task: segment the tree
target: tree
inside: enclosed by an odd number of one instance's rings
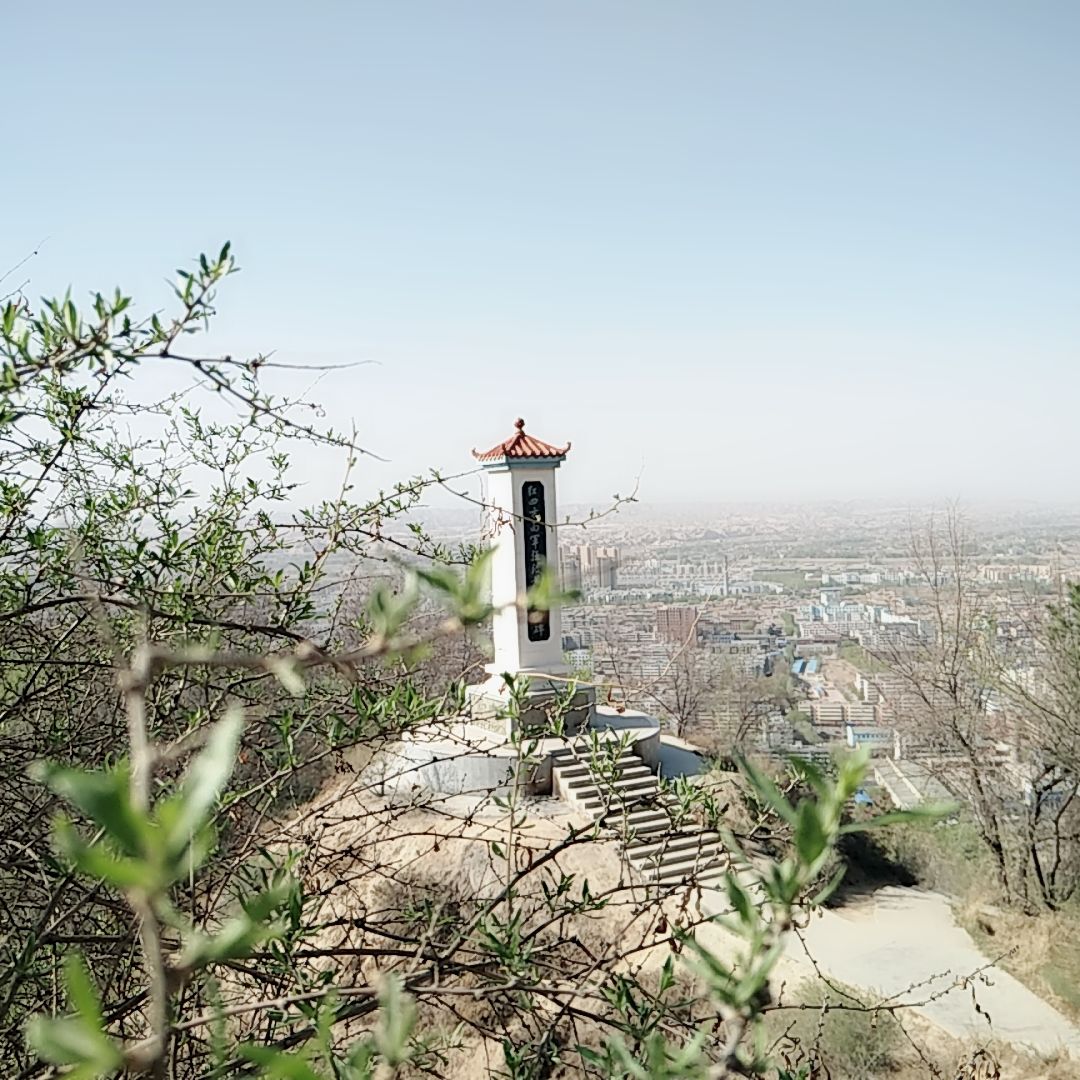
[[[658,678],[645,681],[639,692],[638,699],[643,706],[657,708],[663,718],[668,720],[675,735],[684,739],[714,702],[720,675],[720,665],[714,662],[715,658],[686,644],[677,649],[671,661]]]
[[[1080,774],[1077,710],[1076,608],[1072,602],[1054,607],[1037,598],[1003,600],[981,590],[977,582],[973,542],[955,508],[912,533],[912,554],[926,616],[920,637],[893,643],[872,654],[888,670],[878,676],[885,704],[910,754],[918,754],[945,785],[965,799],[994,867],[1004,899],[1022,906],[1056,908],[1074,894],[1080,882],[1080,820],[1075,803]]]
[[[98,766],[124,755],[129,733],[114,674],[145,641],[166,649],[272,654],[283,646],[348,649],[367,639],[373,624],[334,567],[343,557],[384,566],[388,549],[409,557],[454,558],[420,531],[389,534],[390,523],[416,504],[432,478],[413,478],[363,503],[350,500],[349,471],[363,450],[353,438],[309,425],[310,406],[270,396],[261,386],[276,362],[190,356],[183,344],[212,317],[216,290],[235,268],[227,244],[215,259],[202,257],[194,271],[178,271],[176,316],[137,318],[125,294],[95,295],[88,311],[79,310],[69,295],[34,311],[21,295],[3,306],[0,342],[0,452],[7,468],[0,486],[0,613],[4,645],[0,663],[0,724],[4,733],[2,842],[5,850],[0,1058],[24,1068],[22,1018],[50,1001],[56,965],[67,940],[85,941],[87,957],[120,1002],[140,976],[127,957],[135,932],[112,892],[88,885],[50,854],[48,822],[58,802],[26,773],[43,756],[74,766]],[[230,702],[252,715],[237,780],[246,794],[230,808],[230,831],[239,837],[274,810],[306,797],[377,712],[387,729],[435,707],[419,699],[389,708],[385,670],[368,659],[350,668],[349,694],[320,678],[299,705],[271,676],[219,669],[162,670],[145,700],[147,736],[179,757],[204,735],[209,721]],[[339,449],[347,467],[338,499],[301,510],[289,510],[297,489],[289,454],[312,444]],[[192,385],[161,400],[147,399],[157,368],[188,370]],[[158,434],[133,435],[131,419],[155,420]],[[176,770],[166,755],[162,780]]]
[[[426,657],[466,672],[475,654],[437,651],[489,617],[482,553],[448,549],[402,518],[440,476],[414,477],[368,500],[355,500],[348,476],[363,449],[354,437],[312,426],[306,403],[277,398],[264,387],[277,362],[194,355],[183,346],[213,315],[216,290],[235,268],[228,246],[177,277],[175,317],[138,317],[125,294],[95,295],[87,312],[66,295],[34,311],[21,295],[7,300],[0,319],[0,443],[8,473],[0,483],[0,701],[3,873],[0,883],[0,1057],[10,1075],[199,1077],[245,1075],[323,1080],[439,1071],[459,1047],[500,1046],[502,1074],[539,1078],[561,1063],[596,1076],[781,1075],[754,1042],[765,1013],[787,1007],[768,998],[768,979],[798,906],[822,902],[821,873],[848,822],[843,812],[865,762],[845,761],[835,781],[808,772],[811,795],[794,805],[767,778],[745,765],[746,797],[761,813],[791,826],[788,858],[760,864],[727,829],[730,959],[697,937],[708,920],[691,898],[647,895],[623,865],[602,885],[595,876],[595,841],[628,844],[634,832],[574,823],[554,837],[530,831],[521,783],[537,750],[534,736],[516,735],[506,791],[428,803],[408,785],[414,765],[395,756],[405,734],[416,740],[461,707],[461,685],[421,666]],[[313,444],[342,452],[345,478],[336,499],[300,509],[292,456]],[[588,738],[569,744],[604,782],[609,807],[621,799],[606,747]],[[462,843],[478,878],[466,887],[441,874],[440,851]],[[145,396],[163,366],[187,371],[191,385],[160,400]],[[706,795],[684,784],[672,814],[684,814]],[[156,422],[158,434],[135,436],[128,421],[137,413]],[[642,969],[637,957],[657,948],[667,956],[658,972]],[[590,919],[612,919],[603,938],[587,940]],[[676,974],[678,953],[695,957],[694,976]],[[536,607],[552,594],[548,583],[522,602]],[[507,709],[520,708],[524,686],[511,684]]]
[[[698,644],[696,619],[686,639],[671,646],[669,658],[658,674],[645,676],[626,669],[620,642],[604,637],[598,663],[604,674],[596,679],[596,686],[608,696],[630,706],[656,712],[675,736],[689,739],[724,757],[745,750],[750,734],[760,731],[763,720],[789,702],[785,689],[770,677],[749,673],[737,658]]]
[[[1036,603],[1034,612],[1025,612],[1020,625],[1028,637],[1027,652],[1038,661],[1033,664],[1017,664],[1014,657],[1001,667],[995,684],[1016,719],[1015,731],[1028,769],[1023,816],[1023,845],[1039,902],[1054,910],[1071,900],[1080,888],[1080,755],[1080,587],[1072,583],[1061,600],[1047,605]],[[1033,890],[1025,876],[1025,888]]]

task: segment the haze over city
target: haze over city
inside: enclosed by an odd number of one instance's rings
[[[1080,77],[1075,61],[1080,11],[1070,3],[748,5],[689,3],[315,5],[195,3],[163,9],[123,0],[104,24],[92,5],[13,5],[4,32],[23,45],[5,58],[5,97],[18,132],[53,131],[60,155],[23,151],[4,177],[7,264],[39,251],[17,274],[35,294],[120,281],[146,304],[166,304],[165,273],[230,238],[244,271],[227,284],[211,345],[243,356],[266,350],[293,363],[371,363],[321,377],[317,394],[336,427],[357,422],[361,441],[391,462],[366,464],[358,482],[371,487],[426,467],[463,468],[470,444],[497,438],[519,413],[545,438],[575,440],[577,467],[566,482],[569,501],[599,501],[640,481],[645,501],[871,498],[1066,498],[1080,454],[1076,364],[1080,147],[1074,136]],[[312,467],[307,496],[327,495],[338,479]],[[296,392],[311,385],[307,374],[270,383]]]
[[[4,9],[5,166],[0,291],[0,1078],[207,1080],[1075,1080],[1080,1074],[1080,310],[1080,5],[1059,0],[774,0],[439,0],[54,3]]]

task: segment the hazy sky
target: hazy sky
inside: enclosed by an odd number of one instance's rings
[[[429,466],[468,467],[467,449],[507,436],[518,413],[541,438],[575,442],[563,475],[564,499],[601,499],[640,480],[647,501],[866,496],[1075,496],[1080,458],[1080,5],[1070,2],[616,2],[150,3],[60,1],[4,7],[5,163],[1,175],[4,268],[49,237],[28,271],[34,294],[73,284],[77,294],[121,282],[147,305],[165,303],[164,274],[229,238],[244,269],[224,290],[215,347],[314,362],[373,360],[378,364],[324,378],[315,391],[338,425],[355,419],[364,441],[393,462],[364,473],[369,484]]]

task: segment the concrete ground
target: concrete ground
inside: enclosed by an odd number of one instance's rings
[[[966,1041],[994,1038],[1047,1055],[1062,1047],[1080,1061],[1080,1031],[1065,1017],[999,966],[986,967],[992,959],[982,954],[966,931],[956,925],[947,897],[940,894],[901,887],[887,887],[836,910],[822,911],[798,937],[791,936],[787,957],[808,964],[803,944],[825,974],[843,983],[907,1001],[927,1002],[914,1010],[953,1036]],[[967,983],[964,979],[980,969],[986,969]]]

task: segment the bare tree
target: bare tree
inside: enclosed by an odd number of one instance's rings
[[[721,667],[709,652],[694,648],[685,643],[680,645],[660,677],[649,681],[640,688],[638,699],[643,706],[655,708],[677,737],[685,738],[713,706],[721,677]]]
[[[919,636],[895,640],[873,653],[889,670],[879,681],[885,709],[908,755],[918,756],[947,787],[965,800],[995,867],[1004,899],[1025,906],[1057,907],[1077,889],[1077,767],[1075,657],[1072,624],[1039,601],[1004,602],[979,584],[973,542],[957,509],[951,508],[911,533],[911,553],[918,580],[917,594],[924,616]]]

